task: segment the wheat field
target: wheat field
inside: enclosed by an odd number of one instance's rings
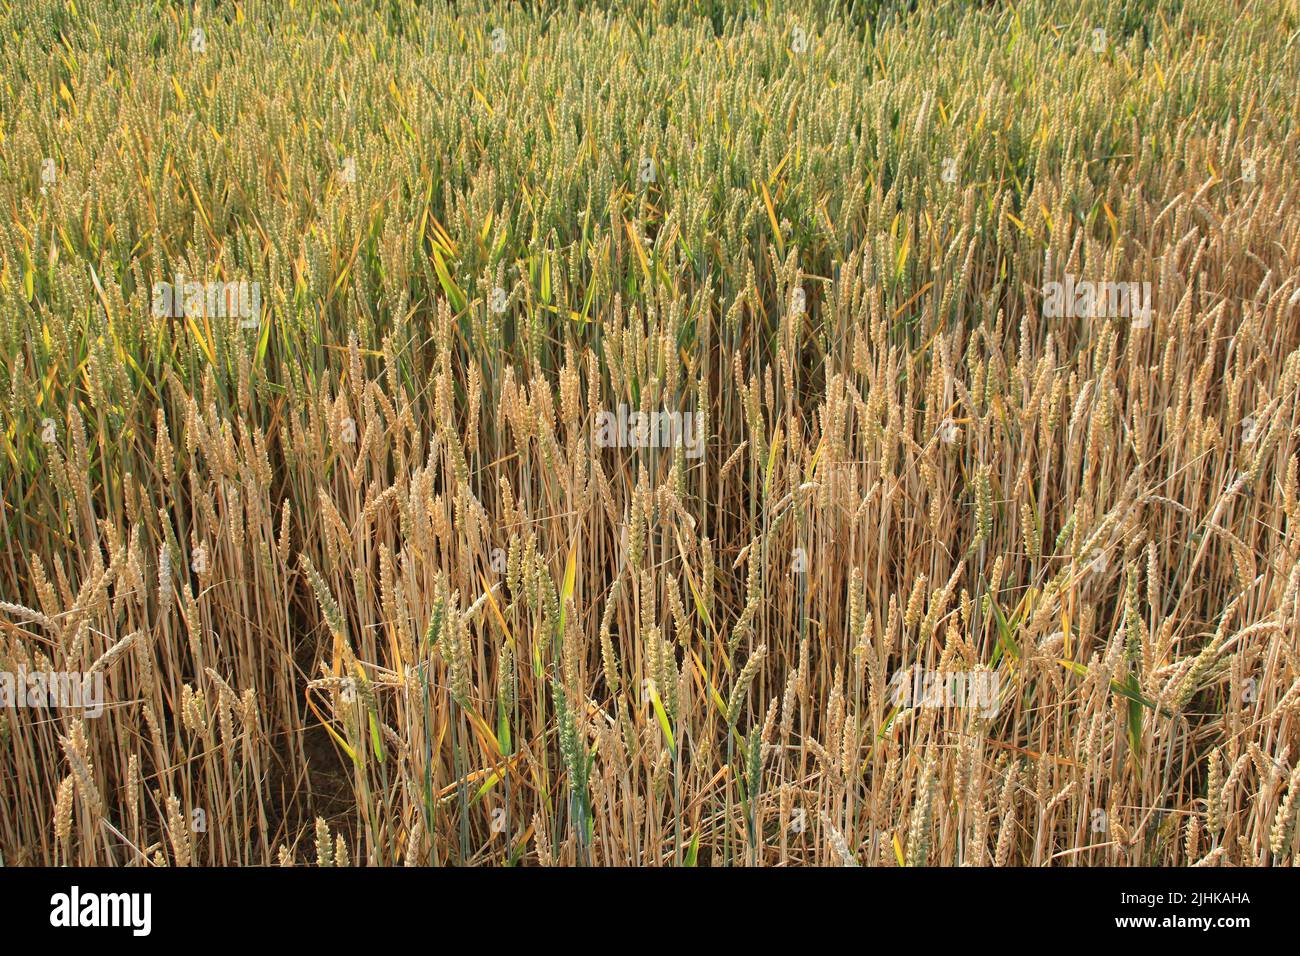
[[[1276,866],[1300,861],[1300,181],[1300,10],[1283,0],[916,0],[429,2],[92,3],[0,0],[0,678],[0,864],[132,866]],[[62,702],[32,690],[35,675],[73,675],[100,699]]]

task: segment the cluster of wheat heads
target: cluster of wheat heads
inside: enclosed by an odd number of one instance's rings
[[[81,4],[0,0],[0,491],[0,673],[69,672],[103,681],[103,710],[13,705],[0,709],[0,859],[9,864],[1268,865],[1295,863],[1300,789],[1300,501],[1300,232],[1294,3],[1185,0],[751,4],[693,0],[545,5],[408,3]],[[206,304],[157,309],[159,283],[255,283],[256,313],[238,320]],[[1106,293],[1109,282],[1149,289],[1149,311]],[[1067,284],[1066,309],[1044,307],[1056,282]]]

